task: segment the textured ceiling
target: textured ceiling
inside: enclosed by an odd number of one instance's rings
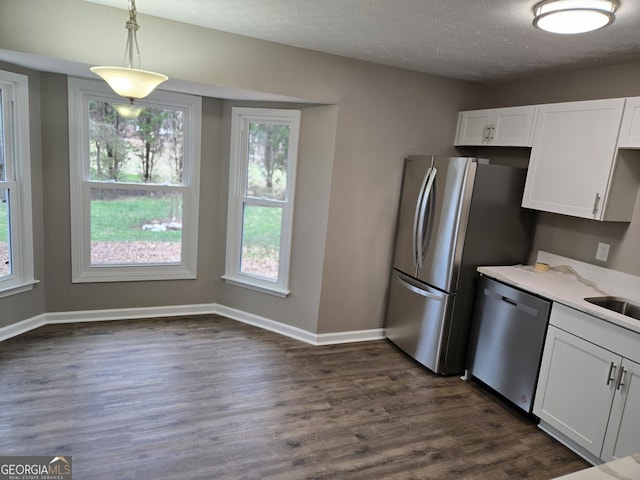
[[[608,28],[594,32],[571,36],[550,34],[533,28],[531,10],[537,0],[136,0],[137,12],[205,27],[285,44],[438,75],[487,83],[513,78],[640,59],[640,0],[621,0],[615,22]],[[96,3],[126,9],[128,0],[87,0]]]

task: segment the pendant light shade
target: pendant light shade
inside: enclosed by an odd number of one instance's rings
[[[134,100],[146,97],[160,84],[169,79],[165,75],[140,69],[140,54],[137,39],[137,31],[139,27],[136,20],[136,13],[135,0],[129,0],[129,19],[126,24],[128,33],[125,54],[126,66],[122,67],[106,66],[97,66],[89,69],[94,73],[104,79],[113,90],[117,94],[130,100],[132,105]],[[135,46],[138,68],[133,68],[134,48]]]
[[[617,0],[545,0],[535,5],[533,9],[534,16],[533,25],[548,32],[564,34],[574,34],[587,32],[599,29],[611,24],[614,20],[614,14],[618,6]]]
[[[144,108],[133,104],[118,104],[112,103],[113,108],[116,110],[121,117],[133,119],[138,117]]]
[[[122,67],[98,66],[100,67],[92,67],[90,70],[105,80],[114,91],[117,94],[130,100],[143,98],[147,96],[160,84],[169,79],[165,75],[144,70]]]

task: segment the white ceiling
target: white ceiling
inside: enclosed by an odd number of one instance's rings
[[[438,75],[487,83],[539,74],[636,60],[640,59],[640,0],[621,0],[615,22],[604,30],[571,36],[546,33],[532,27],[532,7],[538,0],[136,0],[137,12],[205,27],[285,44]],[[86,0],[123,9],[128,9],[128,0]]]

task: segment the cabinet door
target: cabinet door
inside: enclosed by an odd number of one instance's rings
[[[622,122],[619,135],[618,144],[619,148],[640,148],[640,97],[634,97],[632,98],[627,98],[626,101]]]
[[[606,462],[637,453],[640,449],[640,365],[624,358],[622,365],[621,375],[616,384],[616,392],[601,458]]]
[[[490,126],[489,143],[493,146],[532,146],[533,129],[535,114],[535,106],[520,106],[518,107],[510,107],[497,109],[492,123]]]
[[[536,106],[519,106],[494,109],[464,111],[459,113],[455,145],[480,146],[484,145],[499,146],[532,146],[533,129]]]
[[[490,132],[489,127],[493,119],[494,109],[486,109],[480,110],[464,111],[459,113],[455,145],[462,145],[475,146],[487,144]]]
[[[609,99],[581,102],[571,102],[538,106],[532,149],[524,192],[522,207],[599,220],[603,218],[608,186],[614,163],[617,140],[625,99]]]
[[[604,349],[550,325],[546,340],[534,408],[534,413],[549,425],[598,458],[601,453],[615,389],[615,375],[621,361],[620,357]]]

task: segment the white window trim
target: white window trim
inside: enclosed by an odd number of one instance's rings
[[[222,278],[228,283],[284,298],[290,294],[289,281],[293,223],[296,171],[301,112],[298,110],[232,107],[231,132],[230,169],[225,273]],[[253,198],[249,200],[244,195],[244,183],[246,179],[247,163],[246,147],[249,123],[275,123],[290,125],[289,154],[287,165],[287,196],[283,202]],[[282,203],[282,218],[279,259],[278,281],[274,281],[245,273],[240,271],[243,207],[245,203],[256,205],[276,203]]]
[[[11,212],[12,220],[10,237],[12,260],[12,274],[0,279],[0,298],[24,292],[32,289],[34,284],[38,283],[34,276],[32,203],[31,194],[31,165],[29,133],[29,116],[28,77],[10,72],[0,71],[0,83],[6,94],[3,108],[5,127],[5,177],[7,181],[2,183],[14,190],[11,200]]]
[[[183,192],[183,225],[182,262],[174,264],[106,265],[91,265],[89,193],[91,185],[86,159],[89,154],[88,124],[88,101],[95,98],[124,103],[122,98],[115,95],[104,82],[77,78],[69,78],[68,87],[69,99],[70,171],[72,275],[72,283],[193,279],[197,278],[197,256],[201,143],[201,123],[202,101],[200,97],[164,91],[155,91],[150,97],[135,101],[137,105],[185,108],[185,124],[183,185],[175,188]],[[124,189],[131,187],[125,183],[114,183],[113,188]],[[149,188],[173,190],[174,186],[155,185]],[[145,188],[145,184],[134,184],[132,188]]]

